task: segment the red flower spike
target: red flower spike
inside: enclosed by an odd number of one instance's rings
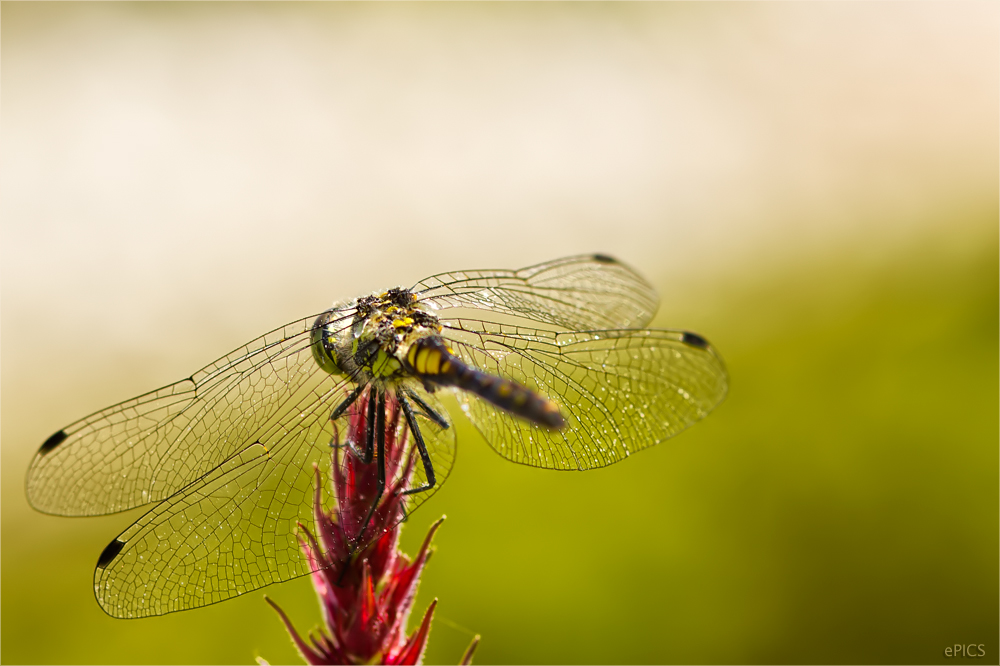
[[[339,663],[327,661],[325,655],[312,650],[309,646],[299,635],[285,613],[281,610],[279,606],[265,595],[265,601],[271,605],[279,615],[281,619],[292,638],[296,646],[308,664],[316,664]]]
[[[323,545],[327,553],[331,555],[338,561],[346,559],[349,554],[342,528],[323,511],[321,494],[322,482],[318,464],[314,465],[316,488],[314,499],[314,515],[319,535],[323,541]]]
[[[374,585],[371,575],[371,568],[368,561],[362,561],[362,577],[359,589],[360,613],[355,616],[362,625],[368,624],[374,616],[376,611],[375,606]]]
[[[342,442],[338,433],[332,455],[332,480],[335,493],[334,507],[329,513],[322,507],[322,479],[317,466],[314,499],[315,535],[303,525],[299,525],[299,544],[313,570],[312,579],[320,602],[325,627],[305,640],[297,633],[285,613],[269,598],[268,603],[276,610],[300,653],[308,664],[419,664],[425,651],[436,601],[429,606],[418,629],[408,639],[405,633],[421,573],[429,558],[432,539],[444,518],[432,525],[416,557],[412,561],[398,550],[400,523],[405,516],[406,495],[401,494],[409,485],[415,465],[413,451],[407,451],[408,430],[400,426],[400,407],[390,394],[386,396],[385,466],[387,479],[395,479],[386,488],[364,531],[372,541],[364,545],[351,542],[362,530],[361,522],[368,515],[377,485],[377,465],[361,463],[348,449],[348,441],[360,449],[367,436],[368,402],[375,397],[369,392],[359,397],[348,415],[348,431]],[[461,663],[468,665],[479,639],[477,635]]]
[[[476,634],[459,663],[459,666],[470,666],[472,662],[472,659],[480,641],[480,635]]]
[[[408,567],[403,567],[394,581],[394,585],[391,589],[392,595],[387,605],[391,608],[406,608],[407,614],[398,618],[404,627],[415,596],[420,574],[429,556],[431,539],[443,521],[443,518],[435,522],[431,527],[413,565]]]
[[[438,600],[435,599],[428,608],[418,630],[405,645],[403,650],[391,660],[387,660],[386,663],[397,664],[416,664],[421,660],[429,634],[430,623]]]

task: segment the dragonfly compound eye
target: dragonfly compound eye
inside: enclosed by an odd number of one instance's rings
[[[339,363],[333,336],[328,330],[327,322],[330,316],[330,311],[317,318],[311,332],[311,349],[313,357],[322,370],[332,375],[342,375],[346,373]]]

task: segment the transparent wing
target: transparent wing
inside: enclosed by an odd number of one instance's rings
[[[103,609],[113,617],[132,618],[163,614],[219,602],[258,588],[310,573],[310,562],[299,547],[300,525],[317,535],[313,512],[317,478],[326,485],[320,494],[327,506],[333,505],[330,476],[331,461],[347,467],[346,437],[364,438],[355,407],[335,423],[330,421],[328,400],[305,410],[295,428],[286,430],[269,448],[257,443],[245,447],[201,479],[153,508],[111,543],[95,572],[95,593]],[[439,479],[433,490],[408,496],[406,509],[411,512],[436,490],[448,475],[455,457],[454,428],[443,429],[421,413],[416,416]],[[395,411],[390,424],[402,449],[388,470],[387,489],[420,486],[423,472],[404,423]],[[350,483],[366,484],[375,473],[376,464],[355,465]],[[356,533],[370,505],[361,503],[353,512]],[[422,392],[421,397],[436,409],[440,407],[436,400]],[[350,522],[352,516],[340,516]]]
[[[307,317],[264,335],[179,382],[100,411],[68,426],[47,441],[32,461],[26,484],[29,502],[40,511],[62,515],[97,515],[121,511],[167,498],[258,442],[270,447],[283,430],[295,427],[301,408],[330,394],[340,380],[321,371],[310,355],[310,331],[315,317]]]
[[[545,468],[582,470],[606,466],[675,435],[707,415],[726,396],[728,376],[721,358],[702,337],[684,331],[636,329],[558,333],[463,319],[446,328],[443,334],[455,343],[454,349],[465,361],[488,372],[510,378],[559,403],[567,425],[555,432],[518,418],[467,392],[457,391],[466,413],[497,453],[514,462]]]
[[[582,255],[557,260],[518,270],[472,271],[446,273],[427,278],[412,288],[419,301],[438,311],[438,316],[445,318],[461,317],[463,310],[489,310],[494,322],[508,316],[507,323],[539,322],[570,330],[585,330],[603,328],[637,328],[647,325],[658,308],[658,298],[654,288],[632,269],[612,258],[602,255]]]
[[[324,448],[313,444],[304,428],[275,453],[258,444],[247,446],[192,486],[155,506],[113,542],[100,560],[106,565],[95,568],[95,591],[98,602],[110,616],[128,618],[157,615],[221,601],[260,587],[310,572],[309,566],[297,547],[294,525],[300,520],[307,521],[311,510],[309,484],[313,472],[310,463],[321,463]]]

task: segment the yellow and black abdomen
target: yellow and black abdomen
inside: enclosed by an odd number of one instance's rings
[[[513,381],[490,374],[469,366],[455,356],[442,340],[432,337],[416,341],[409,348],[406,359],[410,371],[423,380],[446,386],[452,386],[473,393],[496,406],[524,419],[552,429],[559,429],[566,423],[556,403]]]

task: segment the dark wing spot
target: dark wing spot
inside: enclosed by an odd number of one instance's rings
[[[702,349],[707,349],[709,345],[708,341],[699,335],[691,332],[684,332],[683,335],[682,341],[688,345]]]
[[[116,538],[104,549],[99,558],[97,565],[98,568],[103,569],[107,567],[121,551],[125,544],[126,543]]]
[[[51,436],[43,443],[38,452],[40,454],[46,454],[55,448],[65,440],[66,440],[68,436],[66,432],[61,430]]]
[[[601,254],[594,254],[592,257],[593,260],[602,263],[618,263],[616,259],[607,255]]]

